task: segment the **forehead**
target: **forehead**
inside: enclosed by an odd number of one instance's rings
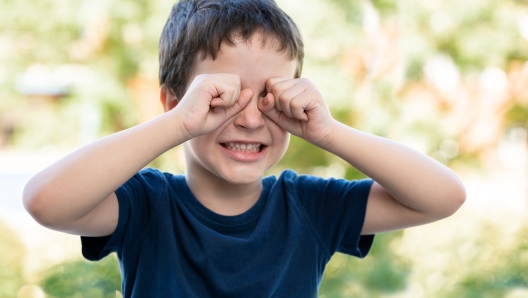
[[[299,63],[297,60],[291,60],[288,51],[279,51],[280,47],[279,41],[275,38],[270,36],[264,40],[260,33],[255,33],[251,38],[246,41],[240,39],[234,38],[235,44],[231,45],[225,42],[223,42],[215,60],[209,55],[205,56],[197,55],[191,76],[191,82],[195,75],[206,73],[231,73],[240,75],[242,85],[249,86],[259,84],[263,85],[268,78],[279,77],[293,78]]]

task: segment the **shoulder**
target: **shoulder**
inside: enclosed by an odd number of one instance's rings
[[[173,174],[163,172],[158,169],[152,168],[144,168],[134,175],[134,177],[138,177],[138,178],[154,180],[158,179],[166,179],[163,177],[167,175],[166,174],[172,175]]]
[[[117,190],[116,193],[118,197],[141,197],[146,196],[148,197],[158,193],[163,192],[168,189],[170,184],[173,184],[175,179],[180,175],[175,175],[171,173],[163,172],[157,169],[151,168],[144,168],[137,173],[132,177]]]
[[[153,183],[165,181],[169,181],[173,179],[176,179],[183,175],[177,175],[167,172],[160,171],[159,169],[151,168],[144,168],[134,175],[131,179],[132,180],[134,179],[142,181],[146,183]]]
[[[288,183],[298,184],[301,183],[314,183],[321,182],[325,179],[324,178],[312,175],[304,174],[299,174],[296,172],[290,169],[285,169],[287,170],[282,171],[280,175],[277,180],[277,183],[283,183],[281,184]]]
[[[360,189],[365,190],[369,190],[373,182],[373,179],[348,180],[343,178],[329,177],[327,178],[315,175],[305,174],[299,174],[292,170],[288,169],[282,172],[276,182],[285,185],[291,185],[292,187],[301,188],[311,192],[319,190],[320,191],[345,191],[353,189],[358,190]]]

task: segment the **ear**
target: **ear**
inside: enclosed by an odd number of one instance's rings
[[[164,84],[163,83],[160,87],[160,101],[163,107],[165,112],[166,112],[172,109],[177,105],[179,101],[177,97],[175,96],[170,88]]]

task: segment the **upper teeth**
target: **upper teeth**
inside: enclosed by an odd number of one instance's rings
[[[261,144],[253,143],[255,144],[249,144],[239,143],[229,142],[225,144],[228,149],[251,150],[254,151],[260,150]]]

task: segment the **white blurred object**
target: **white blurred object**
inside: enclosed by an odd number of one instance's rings
[[[498,92],[504,90],[507,85],[508,81],[506,74],[501,68],[492,67],[484,70],[480,76],[479,80],[481,85],[485,90],[494,92]]]
[[[17,91],[23,94],[30,95],[66,96],[74,84],[80,84],[87,81],[91,78],[91,73],[89,69],[81,65],[69,64],[65,64],[53,69],[43,64],[33,64],[27,68],[27,70],[17,78],[16,85]]]
[[[528,137],[528,133],[524,127],[517,126],[506,131],[505,135],[501,139],[498,145],[497,152],[499,159],[503,165],[509,168],[515,169],[516,168],[522,168],[526,166],[528,155],[528,147],[527,143]]]
[[[124,26],[122,30],[122,37],[125,42],[129,44],[133,44],[140,43],[143,39],[143,30],[139,25],[135,23],[131,23]]]
[[[504,297],[507,298],[524,298],[528,297],[528,288],[517,288],[510,290],[506,296]]]
[[[451,159],[455,157],[459,154],[459,145],[457,141],[453,139],[447,139],[443,141],[442,142],[440,146],[440,152],[444,158],[449,159]]]
[[[528,40],[528,16],[526,16],[520,21],[519,26],[519,32],[524,39]]]
[[[442,91],[451,91],[455,89],[458,84],[460,80],[460,73],[457,67],[450,56],[446,55],[437,55],[427,61],[424,67],[424,72],[427,79],[437,88]]]
[[[366,32],[371,33],[375,32],[379,25],[380,19],[379,15],[375,8],[370,1],[364,1],[364,10],[363,27]]]
[[[17,91],[23,94],[30,95],[39,95],[62,96],[68,94],[68,88],[70,83],[69,80],[64,80],[64,76],[60,75],[56,75],[56,73],[47,66],[40,64],[33,64],[23,74],[18,77],[16,87]]]
[[[80,127],[79,136],[79,142],[84,145],[92,142],[97,140],[99,131],[102,121],[101,117],[101,113],[99,109],[95,103],[91,102],[84,102],[81,107],[82,112],[79,118],[79,129]]]
[[[450,15],[444,12],[438,11],[433,13],[429,21],[430,26],[435,32],[440,33],[446,31],[450,26],[451,28],[451,20]]]
[[[35,285],[25,285],[18,291],[17,296],[17,298],[45,298],[45,294],[44,292],[39,286]]]

